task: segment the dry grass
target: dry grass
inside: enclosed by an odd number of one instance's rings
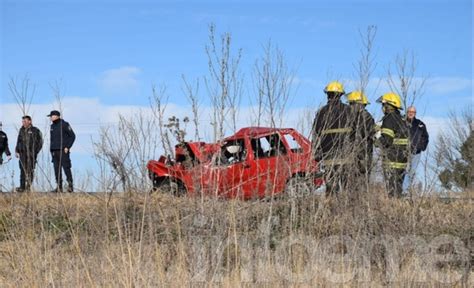
[[[95,286],[114,287],[184,286],[197,285],[241,286],[245,283],[262,286],[333,286],[337,282],[344,286],[382,286],[391,283],[397,286],[422,286],[442,285],[441,277],[453,277],[444,281],[455,286],[473,286],[472,259],[451,259],[443,264],[435,263],[436,271],[428,271],[424,253],[430,252],[428,244],[415,247],[405,243],[397,246],[397,258],[390,248],[374,245],[358,254],[357,249],[382,236],[399,241],[405,237],[412,240],[414,234],[428,243],[442,234],[448,234],[462,241],[462,248],[469,249],[472,256],[474,238],[473,203],[464,201],[444,203],[434,198],[424,198],[413,201],[389,199],[376,191],[355,200],[342,196],[337,199],[322,199],[316,196],[309,196],[298,199],[283,199],[253,202],[227,201],[208,198],[177,198],[160,194],[79,195],[46,195],[40,194],[10,195],[5,194],[0,197],[0,287],[91,287]],[[435,253],[453,252],[452,245],[444,245]],[[344,244],[329,241],[349,236],[351,241]],[[337,271],[346,271],[345,279],[336,277]],[[360,256],[364,256],[367,262],[359,262]]]

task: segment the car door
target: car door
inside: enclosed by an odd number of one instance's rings
[[[216,195],[228,198],[232,198],[241,196],[244,197],[248,178],[251,173],[248,163],[248,159],[247,146],[244,138],[226,141],[222,146],[220,151],[213,161],[214,165],[209,170],[208,175],[204,175],[204,180],[203,182],[210,194]],[[232,151],[228,148],[234,148],[240,146],[239,150]]]
[[[279,133],[275,133],[251,139],[251,144],[253,152],[254,161],[256,168],[256,173],[253,177],[254,187],[257,187],[257,192],[259,197],[267,196],[279,193],[283,190],[289,176],[288,157],[286,148],[281,139]]]

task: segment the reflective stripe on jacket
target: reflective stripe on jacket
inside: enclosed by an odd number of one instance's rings
[[[323,106],[317,113],[312,128],[312,149],[313,157],[317,160],[326,159],[343,159],[347,157],[348,149],[350,143],[353,142],[354,134],[353,124],[350,120],[351,116],[351,108],[339,100],[330,100],[327,105]]]
[[[405,169],[406,167],[409,150],[409,128],[397,109],[396,110],[385,115],[382,122],[380,142],[383,150],[384,160],[385,167],[393,169]]]

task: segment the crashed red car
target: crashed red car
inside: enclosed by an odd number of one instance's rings
[[[240,130],[232,136],[226,138],[221,142],[212,144],[201,142],[184,142],[176,146],[175,157],[174,161],[162,155],[158,161],[152,160],[148,162],[147,166],[154,188],[180,195],[185,194],[194,195],[199,193],[230,198],[238,197],[244,199],[261,198],[282,193],[292,185],[298,185],[310,179],[312,188],[320,186],[322,182],[316,161],[311,159],[311,142],[295,130],[290,128],[276,128],[248,127]]]

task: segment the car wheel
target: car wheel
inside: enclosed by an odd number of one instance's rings
[[[289,197],[294,198],[300,197],[305,195],[309,195],[311,191],[311,187],[309,182],[306,178],[299,176],[294,176],[287,181],[285,188],[285,192]]]

